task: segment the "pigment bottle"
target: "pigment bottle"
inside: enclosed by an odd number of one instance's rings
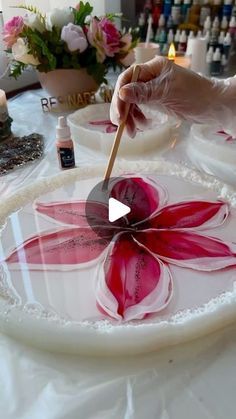
[[[232,0],[224,0],[223,11],[223,16],[225,16],[229,19],[230,19],[232,12],[233,7],[232,6]]]
[[[209,47],[208,51],[206,55],[207,72],[207,75],[210,76],[211,74],[211,67],[213,59],[213,53],[214,55],[213,47]]]
[[[204,22],[203,28],[203,32],[204,34],[209,30],[211,29],[211,17],[209,16],[207,16]]]
[[[66,117],[62,116],[58,118],[58,124],[56,128],[56,143],[58,158],[61,169],[67,169],[74,168],[75,166],[74,148],[72,139],[71,138],[71,134],[70,129],[67,123]]]
[[[182,31],[180,37],[179,41],[178,50],[180,52],[185,52],[187,47],[187,36],[185,31]]]
[[[211,65],[211,76],[219,76],[221,73],[221,55],[220,48],[216,48],[216,49],[213,55],[213,59]]]
[[[221,30],[224,30],[226,32],[228,28],[228,20],[226,16],[223,16],[221,23]]]
[[[200,15],[199,22],[200,26],[203,26],[205,21],[208,16],[211,16],[211,6],[208,0],[204,0],[203,4],[200,11]]]
[[[180,31],[178,28],[175,34],[174,39],[175,48],[178,49],[179,42],[180,38]]]
[[[231,37],[233,40],[236,36],[236,17],[234,16],[232,16],[229,23],[229,32],[231,36]]]
[[[222,49],[224,49],[224,53],[226,57],[226,59],[228,59],[230,54],[232,40],[231,42],[231,36],[229,32],[228,31],[224,39],[224,45],[223,43],[224,48]]]
[[[181,0],[174,0],[174,3],[171,9],[171,14],[173,21],[173,22],[176,28],[181,22]]]
[[[183,22],[187,23],[189,19],[189,13],[191,5],[191,0],[184,0],[182,6],[182,14]]]
[[[218,16],[220,19],[222,16],[222,9],[221,0],[214,0],[212,5],[211,8],[211,15],[214,20],[215,16]]]
[[[221,31],[218,39],[218,44],[220,48],[221,53],[225,52],[224,51],[224,43],[225,35],[224,31]]]

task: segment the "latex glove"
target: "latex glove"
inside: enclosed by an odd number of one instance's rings
[[[117,125],[123,120],[125,112],[125,107],[127,103],[131,104],[126,126],[128,134],[134,138],[138,127],[143,127],[149,123],[138,106],[140,104],[147,104],[153,108],[192,122],[209,123],[217,125],[219,129],[223,129],[231,134],[236,135],[236,124],[233,120],[236,116],[236,79],[230,79],[223,81],[209,79],[175,64],[166,58],[162,57],[157,57],[147,63],[140,65],[141,69],[138,82],[134,83],[130,83],[133,70],[132,66],[120,75],[117,82],[111,105],[110,114],[111,121]]]

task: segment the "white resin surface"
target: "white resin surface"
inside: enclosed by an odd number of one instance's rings
[[[93,267],[71,271],[34,271],[29,268],[15,269],[2,263],[0,274],[0,327],[2,331],[34,345],[55,351],[104,355],[130,354],[148,352],[164,346],[182,342],[206,334],[231,322],[236,318],[236,275],[235,268],[209,273],[183,269],[170,265],[174,280],[174,296],[169,306],[163,311],[144,320],[125,323],[118,323],[102,315],[96,307],[94,288],[97,267]],[[86,198],[92,186],[101,180],[104,171],[102,167],[76,169],[56,177],[38,182],[7,199],[0,207],[1,236],[0,259],[9,254],[14,247],[37,232],[57,228],[56,222],[36,213],[31,206],[35,199],[41,202],[82,199]],[[210,234],[228,241],[234,241],[236,224],[236,195],[234,190],[213,178],[202,175],[187,168],[164,162],[146,162],[130,163],[116,165],[115,175],[133,172],[139,175],[151,174],[158,177],[159,181],[166,187],[169,193],[169,203],[190,199],[199,198],[213,200],[219,197],[231,203],[231,215],[224,225],[216,229]]]
[[[95,150],[101,151],[105,154],[109,156],[114,139],[115,133],[106,133],[106,126],[92,125],[90,122],[109,120],[110,118],[109,114],[110,104],[95,104],[77,111],[69,116],[68,120],[71,130],[73,140],[77,143],[92,149]],[[147,107],[143,107],[143,110],[147,118],[152,120],[151,124],[148,129],[145,129],[145,132],[139,131],[134,139],[131,139],[125,132],[122,139],[119,149],[119,155],[124,157],[130,155],[138,156],[153,150],[160,152],[168,148],[173,140],[172,135],[172,131],[176,122],[165,114],[154,111]]]
[[[204,125],[194,124],[191,129],[190,136],[188,143],[188,154],[193,163],[199,168],[210,174],[212,174],[229,183],[236,186],[236,139],[231,138],[230,135],[224,134],[225,133],[214,132],[214,127]]]

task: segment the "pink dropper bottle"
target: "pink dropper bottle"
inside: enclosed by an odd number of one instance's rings
[[[71,134],[70,129],[67,123],[67,120],[65,116],[62,116],[58,118],[58,124],[56,128],[56,141],[57,153],[59,162],[61,169],[67,169],[74,168],[75,166],[74,148],[72,139],[71,138]]]

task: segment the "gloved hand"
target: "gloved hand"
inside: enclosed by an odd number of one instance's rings
[[[148,121],[138,106],[140,104],[147,104],[153,108],[191,122],[208,123],[213,124],[231,134],[236,136],[236,123],[234,120],[236,116],[236,79],[221,80],[209,79],[175,64],[166,58],[162,57],[157,57],[141,66],[138,82],[130,84],[133,68],[131,67],[122,73],[119,77],[116,86],[111,105],[110,116],[112,123],[117,125],[124,119],[125,107],[127,103],[131,104],[126,126],[127,131],[130,137],[134,137],[136,133],[137,127],[144,127],[148,125]]]

